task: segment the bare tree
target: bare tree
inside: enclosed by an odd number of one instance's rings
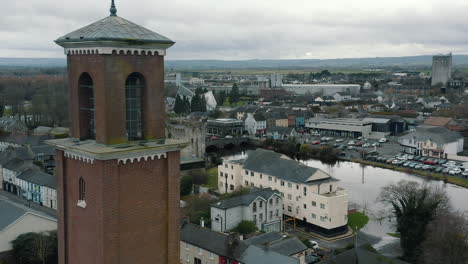
[[[446,193],[442,188],[425,184],[420,184],[416,182],[403,180],[395,184],[391,184],[383,187],[378,199],[391,207],[391,211],[386,215],[389,220],[396,218],[396,230],[401,234],[400,244],[404,252],[403,258],[408,261],[413,262],[417,260],[419,248],[424,239],[427,224],[437,217],[448,213],[450,209],[449,203],[449,199]]]
[[[428,224],[426,232],[426,238],[422,245],[419,263],[424,264],[459,264],[468,263],[468,221],[461,213],[453,213],[440,216]]]

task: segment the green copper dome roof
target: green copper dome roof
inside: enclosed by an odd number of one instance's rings
[[[81,43],[112,42],[124,42],[130,45],[158,44],[162,44],[167,47],[172,46],[175,42],[161,35],[122,18],[110,13],[112,15],[61,37],[55,41],[58,45],[63,46],[76,45]]]

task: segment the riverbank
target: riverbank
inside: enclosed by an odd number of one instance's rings
[[[453,176],[440,174],[431,172],[416,170],[409,168],[400,167],[388,164],[381,163],[364,160],[358,159],[342,159],[345,161],[349,161],[371,166],[383,168],[417,175],[436,180],[440,180],[445,182],[454,184],[461,187],[468,188],[468,180],[461,179]]]

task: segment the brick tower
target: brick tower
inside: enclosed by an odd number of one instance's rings
[[[60,264],[114,264],[179,263],[179,151],[187,144],[163,138],[165,134],[164,75],[164,57],[166,50],[175,43],[160,35],[117,16],[113,0],[110,16],[57,39],[56,43],[64,48],[68,63],[69,99],[71,119],[71,138],[52,140],[48,143],[56,147],[58,199],[58,243]]]

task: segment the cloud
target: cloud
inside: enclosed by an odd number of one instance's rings
[[[300,0],[239,0],[235,1],[217,0],[201,0],[197,1],[179,0],[164,1],[144,0],[117,0],[118,15],[166,36],[177,42],[168,52],[167,59],[287,59],[400,56],[429,54],[452,51],[457,54],[468,53],[468,22],[465,18],[465,10],[468,10],[468,1],[462,0],[378,0],[332,0],[322,1]],[[0,57],[63,57],[63,50],[52,41],[60,36],[96,21],[108,15],[109,1],[83,0],[78,1],[66,0],[23,0],[2,3],[3,14],[0,18],[0,33],[2,37],[0,44]]]

